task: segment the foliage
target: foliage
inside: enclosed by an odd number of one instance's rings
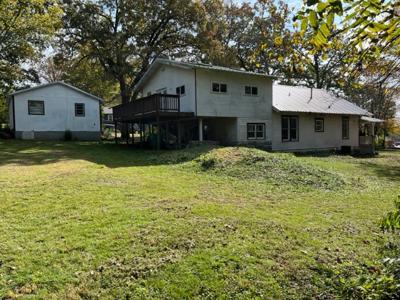
[[[65,56],[61,53],[57,53],[48,57],[39,63],[36,67],[41,78],[48,82],[63,81],[99,97],[105,100],[105,105],[111,105],[119,98],[118,85],[113,79],[106,75],[102,67],[96,60],[85,57],[83,52],[79,56],[71,58]]]
[[[8,121],[8,107],[7,102],[5,97],[0,94],[0,124],[9,122]]]
[[[94,1],[64,0],[64,7],[65,12],[64,21],[64,31],[61,38],[66,53],[82,53],[100,64],[108,76],[119,83],[121,100],[124,104],[135,97],[133,91],[136,84],[153,60],[159,56],[186,47],[191,39],[197,16],[197,3],[189,0],[181,1],[129,1],[125,0],[119,1],[108,0]]]
[[[0,5],[0,94],[5,94],[14,86],[16,82],[26,79],[26,78],[37,81],[35,74],[31,69],[24,68],[22,64],[30,61],[40,55],[40,51],[44,49],[51,37],[59,27],[60,23],[61,10],[57,0],[1,0]]]
[[[358,1],[346,0],[333,1],[325,0],[307,0],[303,10],[299,12],[296,18],[301,20],[301,28],[304,33],[310,26],[314,32],[312,40],[313,44],[317,47],[323,47],[327,46],[332,35],[335,35],[337,31],[337,24],[334,19],[337,17],[341,18],[342,27],[338,29],[351,37],[351,43],[358,46],[361,49],[368,48],[375,54],[379,54],[383,49],[399,45],[400,41],[400,4],[398,1],[384,0],[362,0]]]

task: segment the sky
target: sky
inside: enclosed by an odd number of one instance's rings
[[[290,8],[294,8],[299,9],[301,6],[303,2],[302,0],[285,0],[287,1],[283,1],[288,4]],[[240,3],[246,2],[253,3],[256,1],[254,0],[234,0],[235,2]]]

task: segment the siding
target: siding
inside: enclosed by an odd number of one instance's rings
[[[273,130],[272,149],[281,151],[310,150],[338,149],[342,146],[349,146],[357,148],[359,145],[359,116],[349,116],[349,125],[350,131],[348,140],[342,140],[342,115],[324,115],[300,113],[299,114],[291,113],[284,114],[273,112],[273,116],[272,120],[273,124]],[[282,142],[281,135],[281,115],[295,115],[299,116],[299,142]],[[314,119],[318,117],[324,118],[324,132],[314,132]]]
[[[14,96],[15,102],[16,131],[34,131],[43,132],[47,131],[54,132],[64,132],[65,130],[91,132],[100,132],[100,121],[99,102],[88,96],[61,85],[53,85],[43,88],[25,92]],[[28,100],[39,100],[44,101],[45,109],[45,115],[28,115]],[[85,103],[85,117],[75,117],[75,103]]]
[[[161,66],[153,76],[149,78],[142,91],[144,97],[147,96],[148,92],[155,93],[159,90],[163,88],[167,88],[167,94],[176,94],[176,87],[180,86],[185,85],[185,95],[181,97],[181,112],[195,112],[195,74],[194,70],[190,69],[184,69],[176,67],[170,66]]]

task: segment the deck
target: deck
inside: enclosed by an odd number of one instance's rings
[[[149,96],[135,100],[131,102],[123,104],[113,107],[113,111],[114,121],[125,123],[125,122],[132,123],[146,119],[154,121],[169,118],[175,119],[178,118],[193,117],[195,113],[181,112],[180,101],[180,95],[164,94],[154,94]]]

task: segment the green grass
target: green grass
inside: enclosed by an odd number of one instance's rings
[[[382,237],[377,224],[382,215],[392,208],[392,202],[400,192],[400,152],[382,152],[377,158],[354,158],[347,156],[312,157],[264,152],[256,149],[199,147],[188,150],[161,152],[135,150],[111,144],[0,141],[0,296],[51,299],[180,298],[244,299],[253,298],[334,298],[339,296],[337,290],[339,274],[356,274],[358,265],[368,264],[376,258]]]

